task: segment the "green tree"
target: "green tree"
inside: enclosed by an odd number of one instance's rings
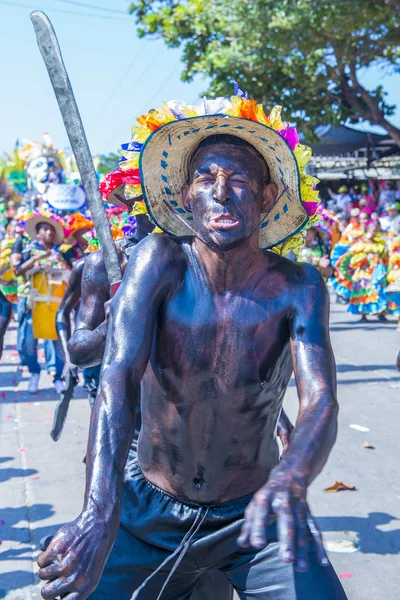
[[[160,1],[138,0],[131,4],[130,11],[136,18],[139,36],[162,36],[168,47],[183,47],[183,81],[190,81],[198,72],[210,78],[209,96],[230,95],[232,91],[232,80],[237,80],[240,86],[267,107],[280,103],[287,109],[286,118],[295,121],[301,120],[310,135],[317,124],[367,121],[384,127],[396,142],[400,145],[400,129],[388,120],[396,107],[387,103],[385,90],[381,84],[368,91],[359,81],[359,69],[373,65],[379,66],[386,75],[400,70],[399,32],[400,28],[400,0],[204,0]]]
[[[121,157],[115,153],[111,153],[106,155],[103,154],[98,156],[97,172],[103,175],[105,175],[118,168],[118,159]]]

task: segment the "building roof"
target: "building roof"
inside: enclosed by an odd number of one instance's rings
[[[398,150],[397,146],[390,136],[386,134],[378,134],[370,132],[357,130],[345,125],[328,125],[316,127],[315,132],[319,139],[317,143],[311,145],[314,156],[344,156],[355,153],[372,152],[376,153],[374,158],[392,151]]]

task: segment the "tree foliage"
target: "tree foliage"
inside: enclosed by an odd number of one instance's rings
[[[106,155],[104,154],[98,156],[97,172],[103,175],[105,175],[118,168],[118,159],[121,157],[115,153],[111,153]]]
[[[183,47],[183,80],[191,81],[196,74],[201,73],[210,79],[209,95],[231,95],[232,81],[237,80],[242,88],[268,107],[281,103],[287,111],[286,117],[294,121],[302,120],[311,132],[317,124],[325,123],[338,124],[350,119],[353,123],[364,120],[383,126],[400,144],[400,131],[387,120],[394,112],[395,106],[388,104],[383,86],[379,84],[373,90],[366,90],[359,81],[359,70],[376,64],[386,73],[400,71],[399,33],[400,29],[400,0],[210,0],[162,1],[138,0],[131,4],[130,11],[136,18],[139,36],[162,36],[168,47]]]

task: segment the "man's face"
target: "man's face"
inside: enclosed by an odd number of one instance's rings
[[[255,150],[250,147],[238,147],[227,144],[219,144],[198,150],[192,161],[190,175],[190,184],[183,187],[184,205],[192,211],[197,231],[207,244],[218,249],[225,250],[238,246],[252,236],[260,223],[261,213],[269,210],[277,196],[277,185],[268,183],[268,167]]]
[[[55,229],[49,224],[45,223],[41,223],[38,227],[38,231],[37,236],[39,240],[47,244],[53,244],[55,236]]]
[[[310,248],[315,246],[318,242],[317,234],[315,230],[311,228],[306,232],[305,241],[305,245]]]

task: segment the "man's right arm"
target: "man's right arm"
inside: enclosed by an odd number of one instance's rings
[[[150,236],[133,250],[123,283],[112,302],[108,336],[98,395],[92,412],[87,455],[86,489],[83,511],[76,521],[63,527],[53,539],[49,547],[38,559],[40,577],[49,581],[42,590],[43,599],[48,600],[74,592],[74,600],[85,600],[96,587],[118,531],[120,515],[123,473],[135,427],[135,419],[140,383],[150,355],[155,324],[160,306],[172,292],[179,280],[183,262],[177,259],[176,253],[178,249],[175,242],[161,236]]]

